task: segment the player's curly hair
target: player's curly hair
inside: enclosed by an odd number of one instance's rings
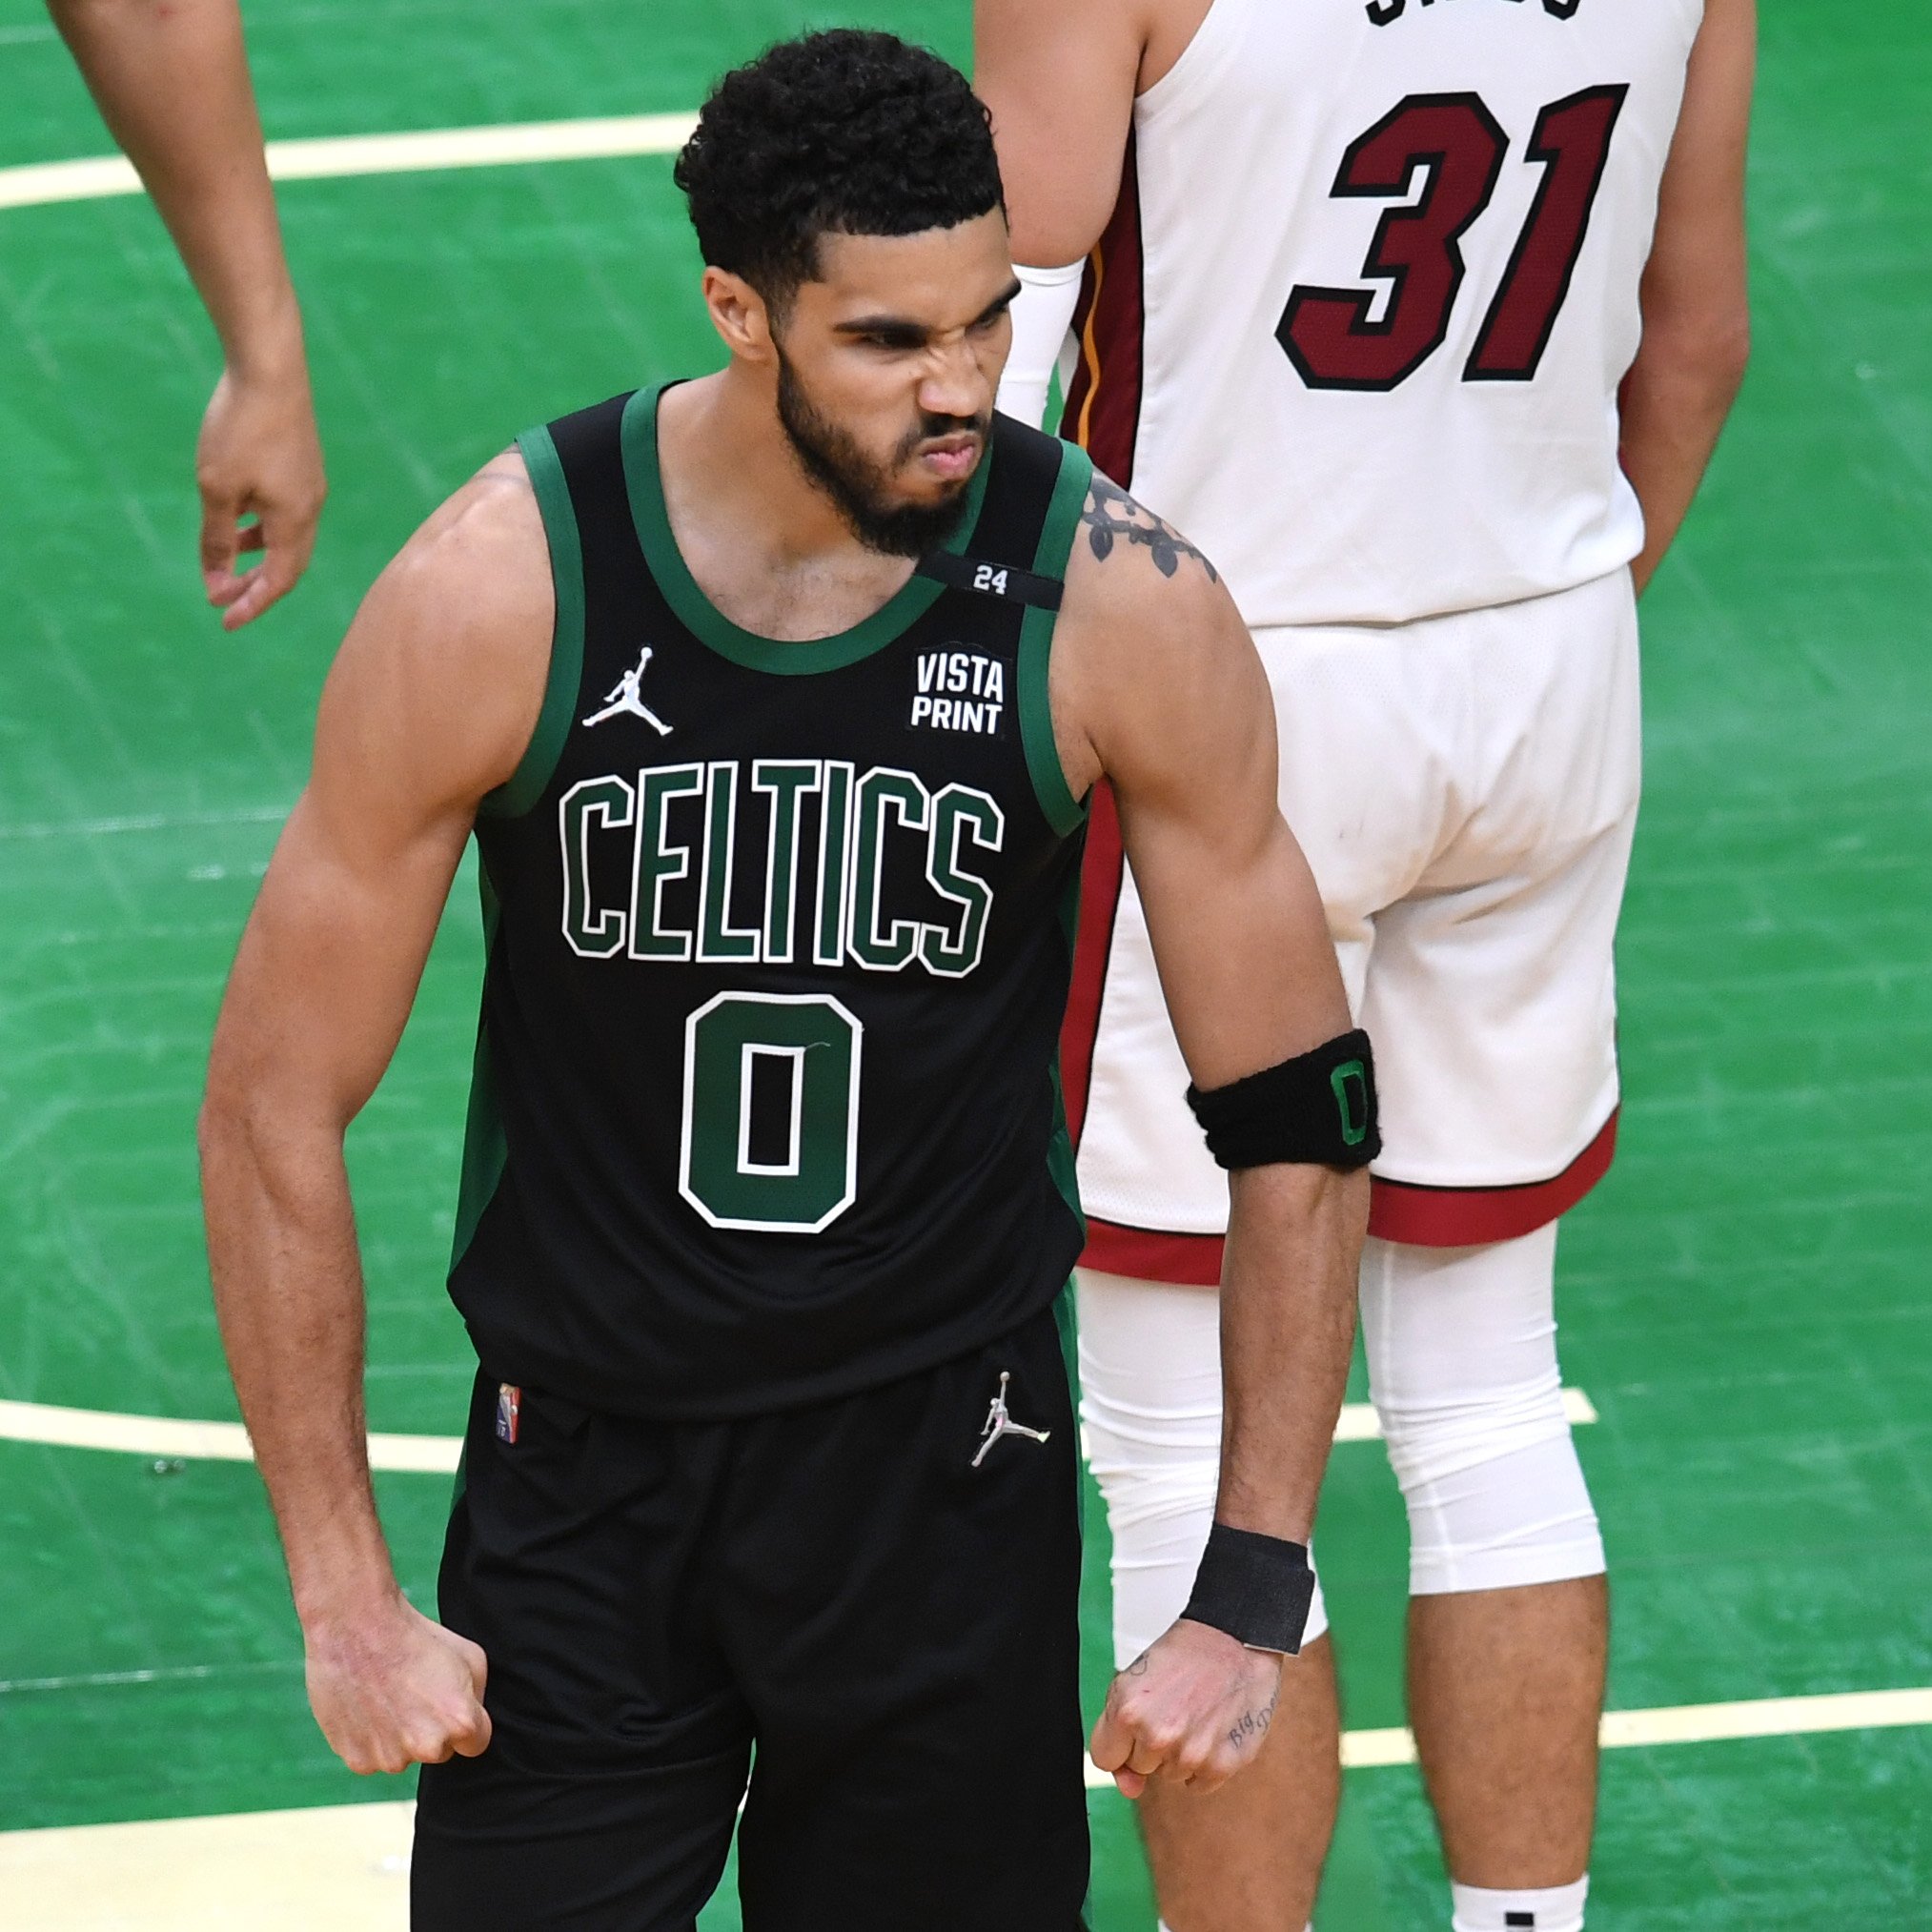
[[[722,77],[703,106],[698,126],[677,161],[674,178],[685,194],[704,262],[742,275],[778,311],[817,270],[816,246],[823,233],[894,236],[951,226],[1005,205],[987,112],[959,71],[931,52],[885,32],[833,29],[781,43]]]

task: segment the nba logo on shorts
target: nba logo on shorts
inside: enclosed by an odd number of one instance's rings
[[[497,1404],[496,1422],[496,1434],[498,1439],[509,1444],[515,1444],[518,1438],[520,1393],[519,1387],[506,1383],[499,1385]]]

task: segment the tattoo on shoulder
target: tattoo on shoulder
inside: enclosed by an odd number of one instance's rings
[[[1220,580],[1212,562],[1194,544],[1096,470],[1081,519],[1094,558],[1104,562],[1119,541],[1147,548],[1156,568],[1167,578],[1174,577],[1184,557],[1197,562],[1214,583]]]

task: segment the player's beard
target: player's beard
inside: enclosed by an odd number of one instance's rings
[[[971,484],[970,477],[951,488],[944,498],[928,505],[892,501],[891,481],[921,443],[934,437],[972,431],[982,438],[982,462],[989,419],[924,416],[918,428],[907,434],[886,464],[874,462],[848,433],[819,411],[809,398],[782,350],[778,350],[777,407],[781,424],[807,478],[834,502],[855,536],[868,549],[893,556],[920,558],[943,543],[958,525]]]

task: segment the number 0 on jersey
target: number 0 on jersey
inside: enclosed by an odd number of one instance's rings
[[[712,1227],[763,1232],[820,1233],[850,1207],[855,1197],[863,1025],[840,1001],[829,996],[726,992],[693,1011],[686,1025],[680,1190]]]

